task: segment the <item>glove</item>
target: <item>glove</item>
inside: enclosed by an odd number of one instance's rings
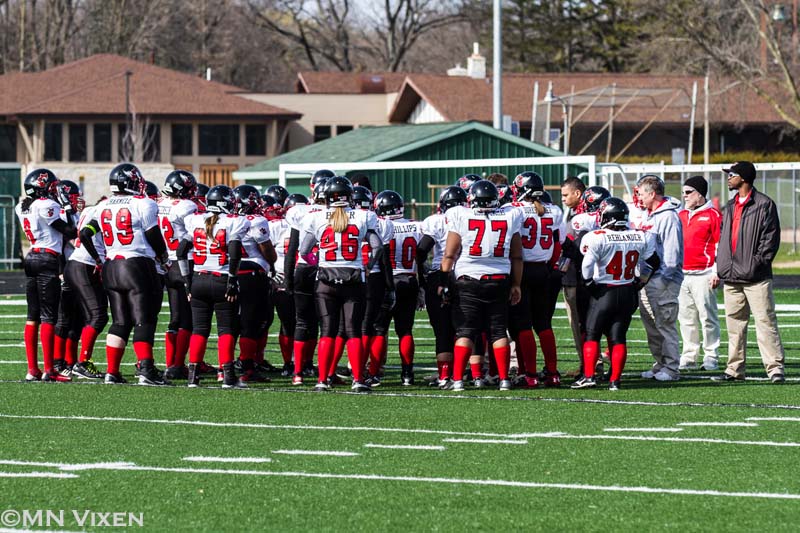
[[[639,277],[635,277],[632,283],[633,288],[637,291],[639,291],[644,287],[646,283],[640,278]]]
[[[278,290],[282,290],[284,288],[285,282],[285,278],[283,273],[274,272],[272,276],[272,280],[275,286]]]
[[[225,296],[228,299],[236,299],[239,294],[239,282],[237,276],[229,276]]]
[[[191,275],[185,275],[187,276],[183,276],[183,281],[186,288],[187,295],[191,293],[192,282],[192,278]]]
[[[389,290],[385,293],[382,305],[385,309],[391,310],[394,308],[396,301],[396,294],[394,290]]]
[[[587,279],[589,280],[584,280],[584,284],[587,290],[592,297],[596,299],[600,296],[600,287],[591,279]]]
[[[68,213],[74,211],[74,209],[69,201],[68,195],[59,187],[59,188],[56,194],[56,200],[63,209]]]

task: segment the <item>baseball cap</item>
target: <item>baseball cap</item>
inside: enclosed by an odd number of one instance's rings
[[[735,163],[729,168],[723,168],[722,170],[727,173],[731,173],[739,175],[745,182],[752,184],[756,178],[756,170],[753,164],[748,161],[740,161]]]

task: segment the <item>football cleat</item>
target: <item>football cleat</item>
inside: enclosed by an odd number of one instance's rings
[[[438,381],[438,388],[441,390],[451,390],[453,387],[453,381],[448,378],[441,380]]]
[[[354,392],[361,393],[371,392],[371,387],[365,383],[354,380],[352,384],[351,388]]]
[[[200,381],[200,374],[197,363],[189,363],[187,371],[187,386],[190,388],[195,388],[199,387]]]
[[[301,373],[303,377],[316,377],[317,375],[317,369],[312,365],[308,366],[306,366],[302,371]]]
[[[267,361],[265,359],[262,363],[258,363],[255,365],[256,369],[263,373],[274,373],[278,372],[278,369]]]
[[[332,386],[342,386],[346,385],[347,382],[336,374],[335,373],[333,374],[327,378],[327,382]]]
[[[514,384],[516,386],[521,386],[528,389],[538,388],[540,384],[539,380],[537,376],[532,376],[525,374],[527,375],[523,375],[521,380]]]
[[[473,386],[476,388],[483,388],[487,386],[487,382],[485,381],[481,378],[477,378],[473,380]]]
[[[485,385],[492,386],[498,386],[500,380],[498,375],[490,376],[492,375],[486,375],[486,376],[483,380],[485,384]]]
[[[292,385],[294,386],[298,386],[303,385],[303,376],[299,374],[297,374],[293,376],[292,381]]]
[[[233,363],[226,363],[222,365],[223,380],[222,384],[222,388],[226,389],[235,388],[238,381],[235,372]]]
[[[453,380],[450,390],[455,391],[464,391],[464,385],[463,380],[455,380],[454,382]]]
[[[169,386],[173,384],[170,381],[164,378],[163,373],[156,368],[152,360],[145,359],[140,362],[140,366],[137,372],[138,378],[138,382],[140,385],[153,386]]]
[[[94,363],[90,358],[88,360],[76,363],[73,368],[72,373],[80,379],[94,379],[98,380],[103,379],[104,375],[103,373],[98,371]]]
[[[214,367],[203,361],[203,362],[198,363],[198,370],[200,374],[214,375],[219,370]]]
[[[413,386],[415,383],[415,381],[413,373],[408,373],[401,376],[401,385],[404,386]]]
[[[104,384],[123,384],[127,383],[127,379],[123,378],[121,374],[117,373],[116,374],[112,373],[106,373],[104,377]]]
[[[47,382],[68,382],[72,381],[70,375],[65,375],[53,369],[49,372],[42,375],[42,381]]]
[[[319,382],[314,386],[313,391],[316,392],[325,392],[330,390],[330,386],[327,383],[323,382]],[[298,377],[300,376],[295,376]]]
[[[559,372],[550,373],[548,370],[544,370],[541,375],[540,381],[544,386],[549,387],[560,387],[561,383],[561,376]]]
[[[588,377],[584,376],[584,377],[578,380],[570,386],[572,389],[576,389],[593,388],[596,386],[596,380],[592,377]]]
[[[609,382],[609,391],[619,391],[620,387],[620,381],[618,380],[614,380]]]
[[[220,369],[216,371],[217,377],[217,381],[218,383],[222,383],[224,379],[224,375],[222,370]]]
[[[499,381],[499,390],[502,391],[507,391],[511,390],[512,386],[511,381],[508,379],[504,379]],[[533,380],[536,381],[537,386],[538,386],[538,382],[534,376]]]
[[[379,376],[375,375],[369,375],[365,381],[366,384],[373,388],[378,387],[381,385],[381,379]]]
[[[33,371],[29,371],[26,375],[25,377],[25,381],[30,382],[34,382],[41,381],[42,377],[42,373],[40,369],[39,370],[38,368]]]
[[[283,366],[282,370],[280,375],[283,377],[287,377],[292,376],[294,371],[294,367],[293,363],[285,363]]]
[[[188,375],[188,371],[187,366],[183,365],[181,366],[171,366],[167,368],[164,372],[164,377],[171,380],[178,379],[187,379]]]

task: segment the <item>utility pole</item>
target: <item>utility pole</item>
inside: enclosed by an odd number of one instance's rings
[[[501,0],[493,0],[493,127],[496,129],[502,129],[502,17]]]
[[[123,141],[123,146],[127,151],[128,145],[131,141],[131,132],[130,134],[131,126],[130,99],[130,79],[132,75],[132,71],[125,71],[125,105],[126,127],[125,135]]]

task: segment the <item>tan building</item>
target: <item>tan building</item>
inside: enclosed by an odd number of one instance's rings
[[[232,182],[232,171],[280,154],[284,151],[290,124],[301,117],[300,113],[241,97],[242,89],[114,55],[93,56],[38,73],[12,73],[0,76],[0,162],[22,163],[22,171],[45,165],[62,177],[82,182],[86,196],[91,200],[106,192],[108,170],[118,162],[128,160],[142,165],[146,177],[159,184],[170,170],[180,167],[193,171],[200,181],[210,184]]]

